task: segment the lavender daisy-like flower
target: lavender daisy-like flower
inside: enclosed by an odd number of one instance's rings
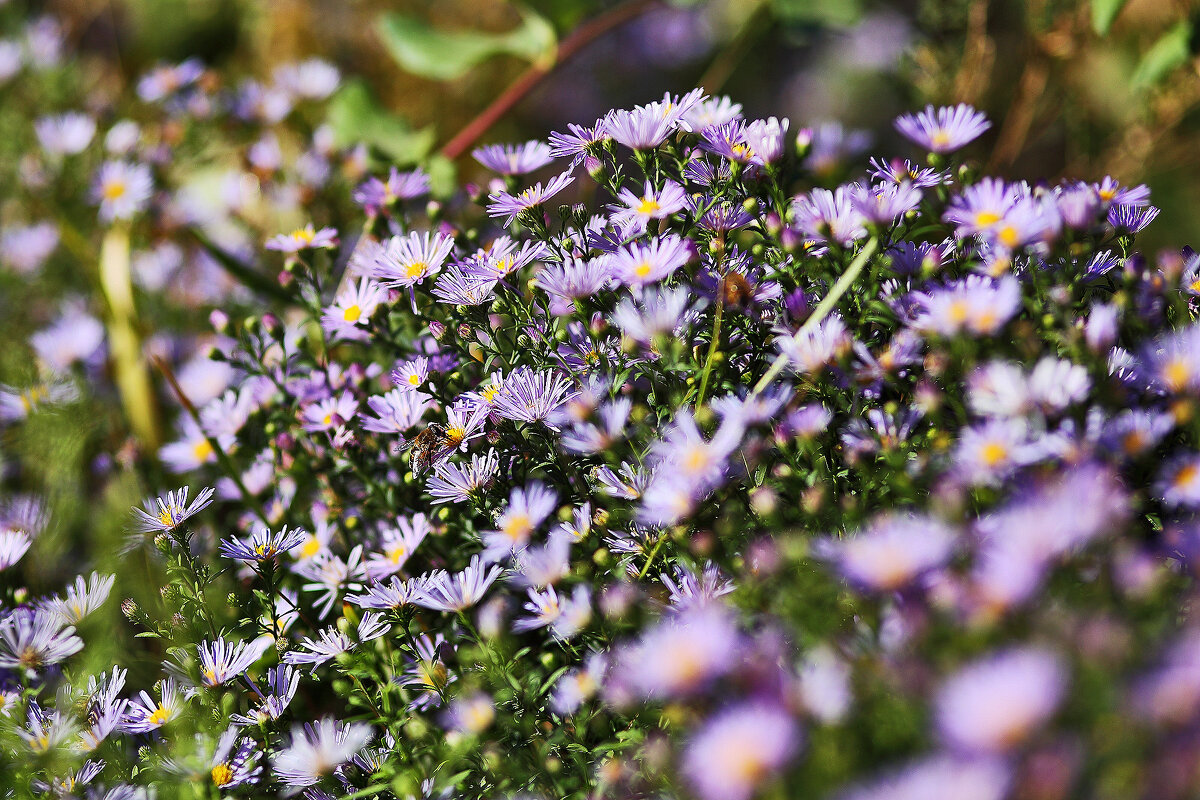
[[[156,701],[147,692],[142,691],[138,698],[129,702],[121,727],[126,731],[133,733],[147,733],[161,728],[181,714],[189,697],[172,678],[165,678],[161,684],[161,701]]]
[[[318,230],[310,223],[287,234],[278,234],[267,241],[265,247],[270,250],[278,251],[289,255],[293,255],[306,250],[329,249],[335,248],[338,243],[337,232],[334,228],[326,227]]]
[[[121,161],[110,161],[103,164],[98,171],[92,189],[92,201],[99,206],[99,218],[105,222],[131,219],[146,208],[153,192],[153,180],[150,168],[144,164]]]
[[[369,743],[373,735],[369,726],[361,723],[345,723],[326,717],[315,723],[293,728],[291,744],[277,753],[273,758],[274,775],[290,788],[298,789],[313,785],[332,774],[340,766],[348,761]]]
[[[350,391],[346,390],[339,396],[326,398],[311,404],[304,409],[301,414],[304,431],[315,432],[330,430],[346,424],[350,420],[354,419],[358,408],[358,402]]]
[[[107,600],[115,579],[113,575],[101,575],[94,572],[86,580],[82,575],[77,576],[73,584],[67,588],[64,597],[55,597],[46,602],[45,607],[58,615],[64,625],[74,625],[98,608]]]
[[[497,565],[487,566],[478,555],[472,558],[468,566],[460,572],[451,574],[443,570],[436,570],[419,578],[416,592],[412,600],[414,604],[430,609],[454,613],[475,605],[501,573],[501,567]]]
[[[407,236],[393,236],[385,243],[382,250],[376,253],[374,260],[368,267],[370,274],[387,286],[398,287],[410,287],[430,276],[439,272],[454,246],[454,237],[441,233],[421,233],[414,231]]]
[[[492,217],[505,217],[504,225],[509,226],[522,214],[539,208],[548,200],[560,193],[575,180],[568,170],[549,180],[545,185],[538,183],[514,195],[502,191],[491,194],[489,198],[491,202],[487,207],[487,214]]]
[[[534,171],[550,163],[554,158],[550,146],[540,141],[532,140],[519,145],[501,144],[491,145],[479,148],[472,152],[473,157],[485,167],[501,174],[510,176],[521,175]]]
[[[865,225],[866,219],[855,206],[849,188],[842,186],[833,191],[825,189],[814,189],[811,193],[797,197],[792,204],[795,228],[812,238],[824,242],[835,242],[844,246],[848,246],[867,235]]]
[[[535,482],[526,487],[513,488],[507,507],[496,521],[497,529],[485,532],[482,537],[485,549],[482,555],[485,561],[497,561],[525,547],[536,529],[556,509],[558,497],[554,491],[540,483]]]
[[[966,104],[960,104],[955,106],[935,108],[931,105],[915,115],[907,114],[896,119],[895,128],[909,140],[931,152],[946,153],[959,149],[977,138],[990,128],[991,124],[983,113]]]
[[[449,462],[436,466],[432,477],[427,481],[426,490],[432,497],[435,504],[469,501],[474,495],[491,484],[497,474],[499,467],[498,458],[494,450],[489,450],[486,455],[472,455],[469,463],[464,464]]]
[[[246,737],[238,739],[238,728],[232,727],[221,736],[211,758],[208,762],[209,775],[214,786],[220,789],[227,789],[258,783],[262,768],[256,764],[262,754],[252,738]]]
[[[219,551],[222,556],[248,563],[260,563],[275,559],[282,553],[287,552],[300,545],[308,538],[306,532],[298,528],[290,530],[285,526],[273,533],[268,527],[263,527],[246,539],[230,538],[222,540]]]
[[[133,508],[134,512],[137,517],[134,523],[136,530],[147,533],[156,532],[169,532],[211,504],[215,489],[207,487],[202,489],[189,506],[187,502],[190,487],[183,487],[162,496],[148,499],[143,502],[144,509]]]
[[[569,314],[574,308],[574,300],[589,297],[607,287],[613,280],[612,266],[608,257],[600,257],[588,260],[571,258],[557,264],[548,264],[539,271],[532,283],[551,297],[550,312],[557,315]]]
[[[431,404],[431,398],[426,394],[401,388],[395,388],[383,395],[367,397],[367,404],[375,417],[363,416],[362,423],[365,430],[380,433],[402,433],[409,430],[420,421]]]
[[[203,685],[211,687],[222,685],[236,678],[254,663],[272,644],[272,639],[267,635],[248,643],[244,642],[229,642],[223,639],[218,639],[211,643],[206,640],[197,645],[201,681]]]
[[[615,110],[606,117],[602,123],[605,133],[619,143],[631,149],[640,151],[652,149],[663,143],[676,129],[678,119],[648,105],[630,110]]]
[[[695,256],[695,248],[691,240],[671,233],[644,243],[634,243],[621,248],[608,257],[609,267],[616,279],[627,286],[639,287],[662,280],[690,262]]]
[[[521,367],[509,374],[494,398],[494,411],[505,419],[527,422],[545,420],[573,397],[572,381],[561,373],[553,371],[535,371],[527,367]]]
[[[31,674],[61,662],[83,648],[83,642],[75,633],[75,629],[65,623],[61,615],[50,609],[36,609],[24,607],[14,610],[0,622],[0,668],[24,671]]]
[[[702,800],[748,800],[762,784],[779,772],[799,749],[802,742],[800,727],[784,708],[760,702],[749,702],[725,710],[709,719],[687,744],[683,756],[682,768],[684,776]]]
[[[619,651],[612,678],[612,690],[621,696],[661,699],[675,699],[698,692],[735,666],[743,654],[743,642],[729,611],[719,604],[707,604],[665,618],[644,632],[641,639]]]
[[[622,226],[626,226],[630,232],[644,232],[650,219],[666,219],[687,206],[687,196],[682,186],[669,179],[664,182],[662,187],[656,189],[648,179],[645,183],[643,193],[639,196],[627,188],[622,189],[618,198],[623,205],[614,205],[609,208],[614,212],[613,222]]]
[[[968,752],[985,753],[1006,751],[1019,744],[1048,719],[1058,707],[1067,686],[1066,670],[1057,656],[1045,650],[1034,648],[1023,648],[1004,652],[966,666],[947,681],[939,691],[936,703],[937,726],[943,740],[951,747]]]
[[[954,530],[938,519],[927,516],[898,514],[879,517],[865,529],[845,538],[824,540],[820,548],[822,556],[836,563],[840,572],[854,584],[875,591],[892,591],[910,584],[925,574],[947,563],[958,540]]]
[[[549,137],[550,153],[551,158],[568,157],[572,159],[571,166],[573,168],[583,161],[590,173],[601,165],[596,153],[599,145],[609,137],[601,120],[590,126],[585,126],[569,122],[567,126],[568,133],[553,132]]]
[[[921,200],[921,191],[912,184],[904,183],[888,183],[871,186],[858,184],[851,188],[851,202],[855,209],[868,221],[884,225],[891,225],[900,217],[918,206]]]
[[[637,300],[625,297],[612,313],[612,321],[625,335],[648,348],[658,336],[673,336],[695,309],[689,306],[692,292],[682,288],[645,290]]]
[[[391,374],[391,379],[397,390],[405,392],[416,392],[424,386],[429,376],[430,360],[424,356],[418,356],[403,363],[393,370]]]
[[[322,318],[322,327],[333,336],[344,338],[366,339],[366,332],[362,330],[381,303],[387,299],[387,293],[377,282],[365,277],[354,283],[350,283],[338,295],[334,303],[325,309]]]
[[[441,302],[453,305],[470,306],[477,306],[488,302],[494,298],[497,279],[466,272],[461,267],[452,264],[437,277],[431,294]]]
[[[39,143],[44,151],[51,156],[75,155],[84,151],[92,141],[96,130],[96,121],[86,114],[79,112],[69,112],[61,115],[42,117],[35,122],[34,127]]]
[[[952,797],[958,800],[1002,800],[1008,796],[1012,778],[1011,769],[1003,760],[996,758],[967,758],[943,754],[938,754],[917,762],[888,772],[870,782],[858,786],[841,796],[841,800],[926,800],[931,797]]]

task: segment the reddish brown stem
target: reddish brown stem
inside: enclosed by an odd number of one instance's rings
[[[557,48],[553,62],[547,65],[535,64],[526,69],[512,84],[485,109],[458,132],[440,151],[443,156],[454,161],[460,156],[558,66],[567,61],[595,39],[660,4],[660,0],[630,0],[586,22],[561,41]]]

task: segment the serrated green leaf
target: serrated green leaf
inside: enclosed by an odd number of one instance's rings
[[[1092,23],[1093,28],[1097,34],[1102,36],[1107,34],[1116,18],[1128,0],[1091,0]]]
[[[419,163],[427,156],[434,144],[435,133],[431,125],[418,130],[412,128],[405,119],[384,109],[373,96],[365,83],[360,80],[353,80],[346,83],[331,100],[328,112],[328,122],[333,130],[336,146],[345,147],[362,142],[376,149],[398,165]]]
[[[396,12],[384,14],[377,23],[378,34],[392,57],[405,70],[423,77],[444,81],[460,78],[481,62],[496,55],[509,54],[546,67],[553,64],[556,57],[557,39],[554,29],[546,19],[530,10],[522,8],[522,22],[516,29],[502,33],[488,33],[477,31],[436,29],[423,20]]]
[[[1130,80],[1131,86],[1135,88],[1146,88],[1159,82],[1172,70],[1184,64],[1191,55],[1190,42],[1192,34],[1192,25],[1190,21],[1185,20],[1178,23],[1159,38],[1141,58]]]

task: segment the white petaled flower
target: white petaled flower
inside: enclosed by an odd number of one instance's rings
[[[291,744],[273,757],[273,766],[276,777],[290,788],[301,788],[313,785],[333,773],[336,768],[348,761],[370,742],[373,735],[369,726],[361,723],[345,723],[326,717],[315,723],[293,728]]]
[[[232,643],[222,639],[213,642],[203,641],[197,647],[202,684],[211,687],[221,685],[238,676],[257,660],[272,643],[272,639],[266,635],[249,643],[243,642]]]
[[[58,615],[64,624],[69,625],[77,624],[80,620],[102,605],[108,597],[115,579],[113,575],[103,575],[93,572],[87,580],[82,576],[77,576],[73,585],[68,587],[63,598],[54,598],[47,602],[46,607]]]
[[[143,504],[145,510],[134,508],[135,516],[135,528],[142,532],[169,532],[208,506],[212,501],[214,489],[205,487],[190,504],[186,503],[190,488],[183,487],[177,490],[169,492],[162,496],[145,500]]]
[[[473,557],[469,565],[462,572],[450,574],[443,570],[437,570],[420,578],[417,590],[412,600],[414,604],[427,608],[449,612],[461,611],[476,604],[490,586],[500,576],[501,568],[496,565],[488,566],[483,563],[478,555]]]
[[[154,188],[152,175],[149,167],[144,164],[119,161],[112,161],[104,163],[98,172],[93,188],[93,201],[100,206],[100,219],[105,222],[131,219],[147,207]]]

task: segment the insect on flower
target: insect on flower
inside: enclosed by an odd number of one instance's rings
[[[414,438],[411,445],[411,461],[414,474],[419,475],[426,473],[435,463],[443,460],[455,448],[455,443],[444,426],[436,423],[431,423]]]

